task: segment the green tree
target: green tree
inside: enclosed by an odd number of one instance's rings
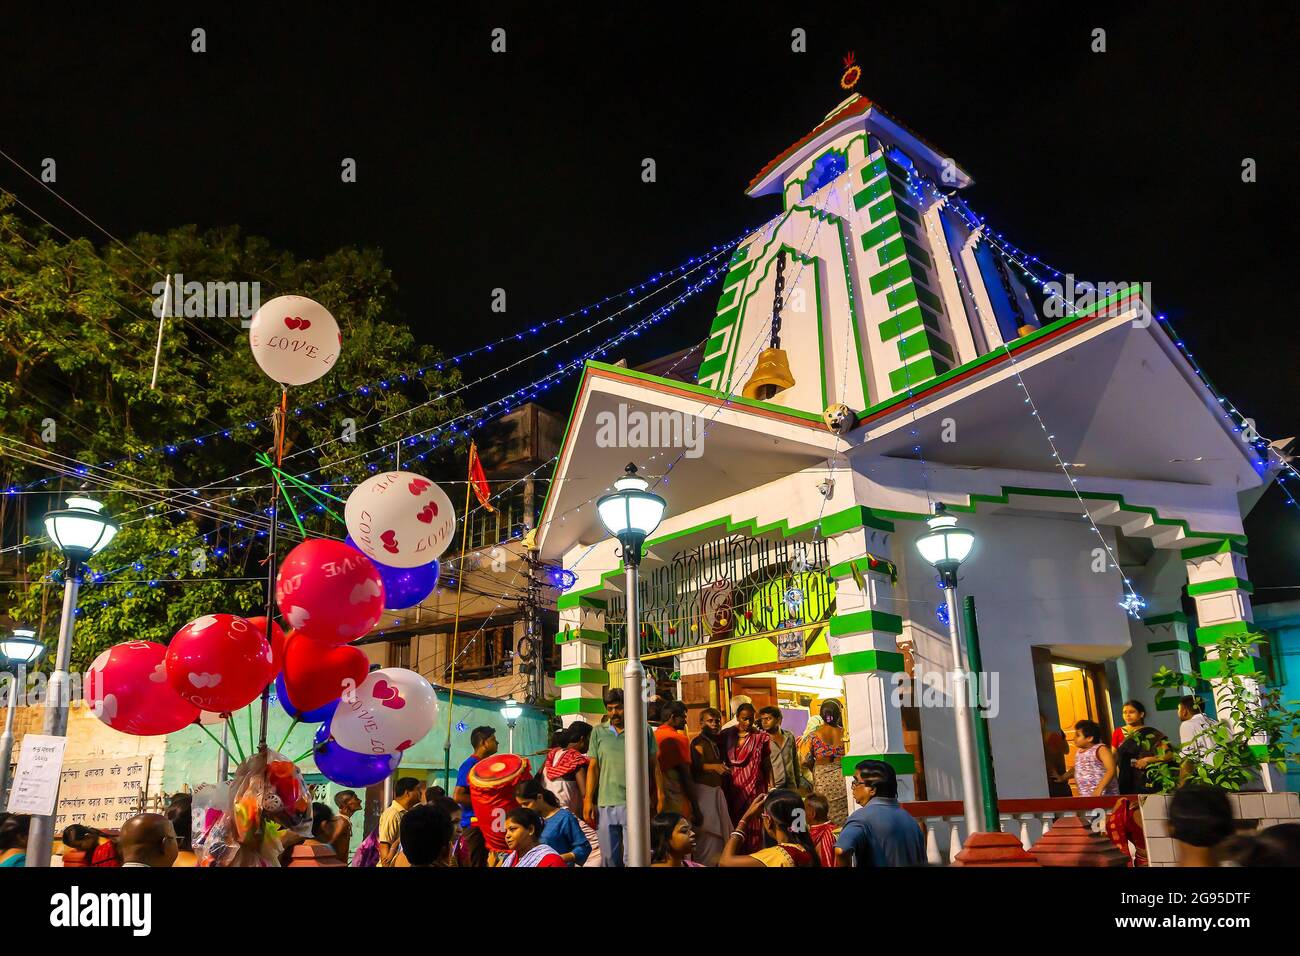
[[[395,285],[378,249],[342,248],[319,259],[302,259],[231,227],[203,232],[190,225],[97,248],[85,239],[69,240],[16,216],[10,198],[0,194],[0,448],[4,487],[37,492],[0,497],[5,578],[0,603],[11,617],[53,634],[60,608],[58,581],[47,580],[58,560],[40,541],[39,516],[79,486],[101,498],[124,526],[110,548],[94,559],[82,595],[73,665],[86,665],[102,648],[127,639],[165,640],[189,619],[214,611],[256,614],[264,605],[265,510],[270,506],[269,472],[254,461],[259,452],[274,454],[270,417],[281,391],[253,362],[240,316],[167,318],[157,388],[150,388],[158,320],[153,308],[164,274],[183,272],[187,282],[259,282],[261,301],[293,292],[326,304],[339,323],[344,345],[334,369],[317,382],[290,390],[285,469],[345,497],[349,486],[390,461],[366,451],[391,452],[399,439],[437,426],[464,411],[457,395],[439,398],[461,384],[456,370],[438,370],[439,351],[415,342],[410,328],[393,313]],[[342,526],[297,492],[293,496],[306,531],[342,536]],[[428,452],[420,471],[436,478],[450,455],[443,445],[404,447],[402,458]],[[302,536],[283,506],[282,555]],[[154,449],[187,437],[227,431],[169,452]],[[342,440],[347,419],[356,430],[355,441]],[[366,387],[387,376],[387,387]]]
[[[1300,758],[1297,740],[1300,736],[1300,710],[1293,709],[1296,702],[1282,702],[1280,689],[1265,683],[1267,675],[1259,672],[1258,646],[1267,639],[1262,634],[1246,630],[1221,636],[1214,646],[1216,656],[1210,659],[1221,676],[1215,694],[1218,721],[1194,740],[1174,751],[1175,761],[1151,764],[1147,772],[1164,793],[1171,792],[1180,785],[1183,764],[1187,766],[1187,779],[1236,792],[1257,778],[1259,771],[1270,764],[1284,774],[1288,762]],[[1163,667],[1151,677],[1158,703],[1184,684],[1186,677]]]

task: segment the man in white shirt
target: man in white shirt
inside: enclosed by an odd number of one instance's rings
[[[1213,732],[1218,723],[1201,712],[1201,700],[1192,694],[1181,698],[1179,702],[1178,713],[1180,720],[1180,741],[1184,748],[1184,760],[1180,774],[1180,780],[1185,780],[1192,772],[1194,764],[1203,763],[1214,746]]]

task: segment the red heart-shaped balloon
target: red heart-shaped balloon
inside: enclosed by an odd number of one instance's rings
[[[346,645],[330,646],[292,632],[286,644],[284,668],[285,687],[298,710],[313,710],[339,698],[346,688],[346,683],[350,678],[354,687],[364,680],[369,668],[369,658],[358,648]]]

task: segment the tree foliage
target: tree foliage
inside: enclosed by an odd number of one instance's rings
[[[12,618],[40,628],[48,641],[57,627],[61,588],[48,578],[58,560],[41,542],[40,516],[74,487],[93,492],[123,524],[112,546],[92,561],[82,592],[73,665],[86,665],[102,648],[126,639],[165,640],[187,620],[216,610],[256,614],[264,604],[265,513],[270,503],[269,473],[253,460],[259,452],[274,453],[269,417],[280,401],[280,387],[261,373],[249,351],[240,316],[167,318],[157,388],[150,389],[158,321],[154,302],[165,274],[183,273],[187,282],[259,282],[261,302],[288,293],[310,296],[331,309],[343,334],[343,352],[331,372],[316,382],[290,391],[284,468],[345,498],[349,486],[385,464],[383,455],[358,456],[377,449],[390,453],[400,438],[432,428],[463,411],[457,396],[439,397],[459,384],[458,373],[434,368],[442,356],[415,338],[391,307],[396,287],[378,249],[341,248],[319,259],[303,259],[232,228],[201,231],[191,225],[99,247],[84,239],[71,240],[20,219],[7,196],[0,196],[0,443],[4,488],[19,490],[0,499],[6,579],[0,602]],[[295,494],[307,530],[342,537],[342,526]],[[403,450],[403,458],[428,451],[420,471],[437,478],[448,452],[424,444]],[[281,555],[301,536],[284,507]],[[342,440],[347,419],[356,430],[355,441]],[[195,445],[181,440],[226,430]]]
[[[1282,702],[1280,690],[1263,682],[1266,676],[1257,672],[1258,662],[1257,648],[1266,638],[1259,633],[1245,632],[1222,635],[1214,646],[1214,658],[1222,678],[1216,680],[1215,699],[1218,720],[1188,743],[1175,750],[1175,761],[1151,764],[1148,774],[1166,794],[1184,782],[1181,768],[1187,766],[1186,781],[1193,781],[1236,792],[1254,781],[1263,767],[1271,765],[1284,774],[1288,762],[1300,759],[1300,710],[1294,709],[1295,702]],[[1156,689],[1158,702],[1185,683],[1185,676],[1163,667],[1152,676],[1152,687]]]

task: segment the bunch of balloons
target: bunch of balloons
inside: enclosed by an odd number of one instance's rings
[[[296,721],[321,724],[313,749],[319,770],[344,786],[366,786],[386,778],[401,760],[401,753],[426,735],[437,720],[437,701],[431,684],[418,673],[401,667],[371,671],[366,653],[349,643],[375,628],[388,602],[384,570],[351,544],[327,539],[308,539],[293,549],[280,565],[275,594],[281,617],[291,626],[287,633],[278,623],[230,614],[207,614],[181,627],[167,646],[145,641],[124,642],[103,652],[89,668],[85,697],[98,719],[120,731],[137,735],[168,734],[195,722],[203,710],[226,715],[253,702],[272,681],[278,703]],[[437,564],[387,572],[423,574],[415,589],[436,584]]]
[[[420,674],[399,667],[371,671],[368,657],[351,643],[377,626],[385,610],[409,607],[425,599],[437,584],[440,557],[454,535],[455,515],[450,499],[435,483],[412,473],[392,472],[376,475],[355,489],[344,508],[349,540],[309,539],[294,547],[279,567],[274,597],[287,630],[268,618],[209,613],[183,626],[167,645],[131,640],[100,653],[88,672],[84,696],[96,717],[113,728],[136,736],[174,733],[197,720],[202,710],[227,715],[253,702],[272,681],[280,707],[297,722],[320,723],[313,754],[321,772],[341,785],[359,787],[379,782],[395,769],[403,751],[425,736],[437,720],[437,702],[432,686]],[[289,294],[270,300],[255,313],[249,329],[250,350],[262,371],[283,387],[304,385],[323,377],[336,363],[343,338],[329,310],[310,299]]]

